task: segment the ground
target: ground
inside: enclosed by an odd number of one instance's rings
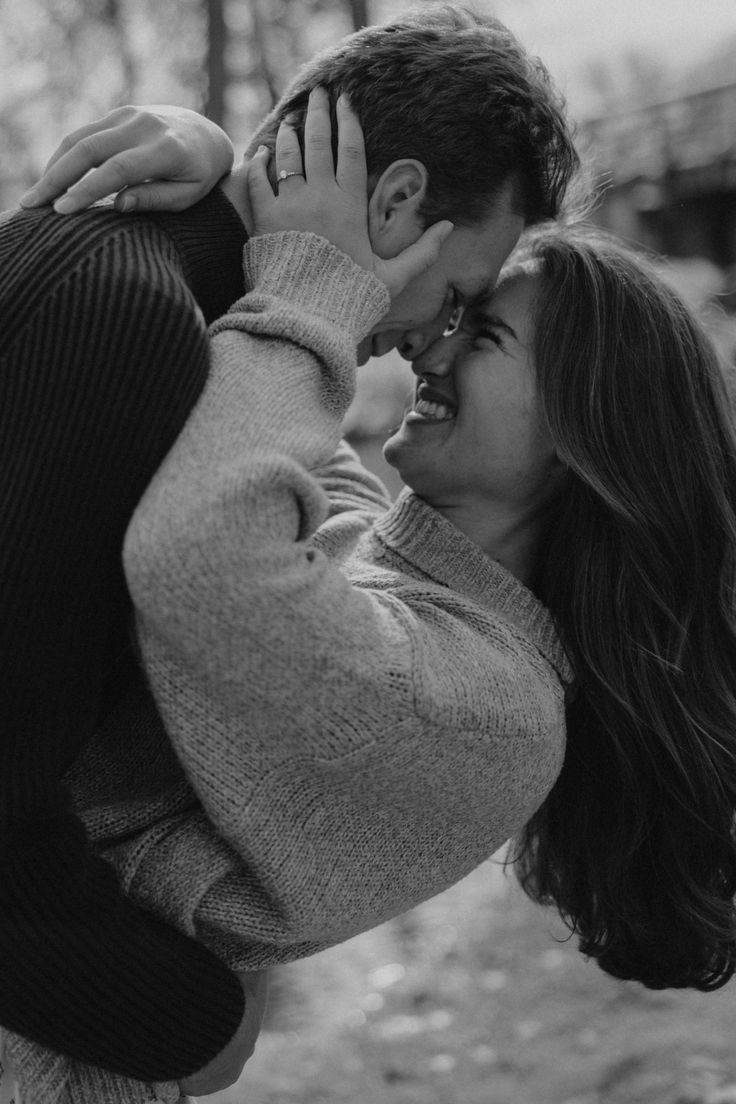
[[[252,1059],[234,1089],[201,1100],[214,1104],[736,1104],[736,982],[713,994],[683,991],[650,992],[635,984],[615,981],[584,960],[555,915],[530,903],[496,862],[486,864],[459,885],[399,919],[318,956],[279,969],[274,976],[272,1008]]]
[[[736,980],[713,995],[684,991],[650,992],[635,984],[616,982],[582,957],[555,915],[530,903],[496,862],[486,864],[462,883],[403,917],[325,953],[276,971],[271,1009],[253,1057],[233,1090],[202,1099],[202,1104],[736,1104]],[[371,361],[364,374],[362,399],[350,424],[363,461],[397,494],[400,482],[381,457],[382,429],[396,422],[411,384],[411,371],[388,359],[385,367]],[[704,319],[726,362],[736,366],[736,316],[712,310]],[[701,290],[687,263],[673,269],[677,288],[698,307]]]

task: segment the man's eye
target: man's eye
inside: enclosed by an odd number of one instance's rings
[[[460,304],[456,291],[453,295],[454,303],[452,311],[446,327],[442,336],[449,336],[456,332],[461,321],[464,310],[464,305]]]

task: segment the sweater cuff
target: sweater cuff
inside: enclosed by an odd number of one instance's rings
[[[324,238],[312,233],[297,231],[285,231],[251,238],[244,248],[244,268],[246,289],[275,296],[346,329],[354,336],[356,343],[368,334],[377,321],[387,313],[391,302],[388,289],[378,278],[359,266],[348,256]]]
[[[20,1098],[28,1104],[155,1104],[184,1104],[192,1099],[182,1095],[178,1083],[172,1081],[149,1084],[65,1057],[15,1033],[5,1032],[5,1041],[12,1063],[12,1069],[20,1091]]]

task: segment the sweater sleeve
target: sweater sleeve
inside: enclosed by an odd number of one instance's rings
[[[340,565],[354,550],[359,540],[391,505],[391,496],[381,481],[363,465],[355,451],[346,441],[342,439],[334,456],[312,472],[327,498],[328,516],[314,534],[314,544],[333,564]]]
[[[4,322],[6,339],[0,361],[0,488],[4,535],[0,550],[0,660],[2,664],[0,762],[0,977],[0,1024],[70,1056],[147,1081],[178,1079],[206,1064],[231,1038],[243,1013],[242,993],[237,979],[210,952],[126,900],[112,867],[94,854],[59,779],[109,706],[124,665],[129,608],[120,556],[125,528],[148,481],[180,430],[206,379],[208,367],[205,325],[180,273],[170,240],[152,228],[103,240],[97,248],[53,259],[59,276],[52,283],[30,282],[12,317]]]
[[[321,535],[349,498],[350,478],[325,472],[338,444],[341,418],[352,396],[355,345],[386,301],[376,297],[374,282],[328,245],[299,235],[277,235],[246,246],[246,284],[253,289],[211,330],[212,371],[200,403],[139,506],[126,536],[124,561],[138,616],[147,670],[172,741],[208,816],[240,857],[242,867],[205,890],[196,920],[213,924],[220,905],[232,932],[279,952],[320,940],[339,941],[410,907],[468,873],[525,821],[558,760],[561,693],[528,640],[447,586],[417,586],[395,566],[358,549],[347,572],[320,544]],[[153,847],[132,886],[142,895],[162,854]],[[458,560],[470,552],[464,537]]]

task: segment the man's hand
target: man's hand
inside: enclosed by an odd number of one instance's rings
[[[318,87],[311,94],[305,123],[303,163],[297,134],[287,121],[281,124],[276,141],[275,164],[278,195],[274,194],[267,170],[269,152],[264,146],[256,153],[248,172],[249,192],[255,227],[254,236],[286,230],[311,231],[326,238],[366,270],[372,272],[385,283],[392,299],[413,279],[437,260],[442,243],[452,230],[453,223],[445,221],[434,224],[414,243],[394,258],[384,260],[373,253],[368,230],[367,172],[363,136],[359,121],[343,95],[337,101],[338,140],[336,168],[333,161],[328,95]]]
[[[222,177],[232,170],[234,151],[229,138],[217,125],[193,111],[183,108],[155,105],[148,108],[126,106],[113,110],[102,118],[69,134],[53,154],[37,184],[19,200],[22,207],[34,207],[54,201],[54,210],[64,214],[78,212],[110,194],[116,193],[115,208],[120,211],[164,210],[179,211],[191,206],[206,195]]]
[[[223,1090],[237,1081],[247,1060],[251,1057],[261,1028],[266,1006],[268,985],[266,971],[242,972],[238,973],[245,996],[245,1012],[237,1032],[223,1050],[205,1067],[180,1082],[181,1093],[191,1096],[202,1096]]]

